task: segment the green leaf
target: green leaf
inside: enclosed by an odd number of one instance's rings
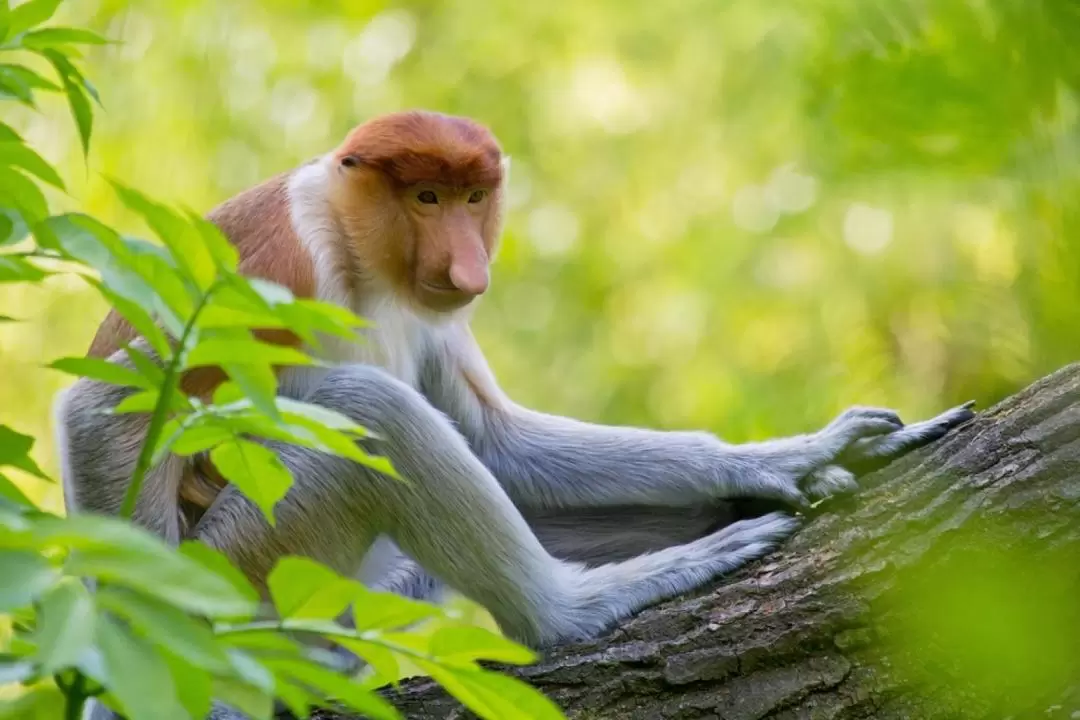
[[[38,89],[50,91],[59,91],[60,87],[50,80],[31,69],[21,65],[7,64],[0,64],[0,76],[16,81],[29,89]],[[17,134],[9,138],[6,133],[0,133],[0,142],[13,141],[22,142]]]
[[[3,581],[0,585],[0,612],[9,611],[24,607],[32,602],[58,579],[58,574],[51,566],[46,559],[36,553],[18,550],[0,550],[0,577]]]
[[[356,580],[342,577],[327,567],[306,557],[288,556],[281,558],[268,576],[267,584],[279,616],[285,618],[333,619],[340,615],[356,596],[363,592],[363,586]]]
[[[160,599],[183,610],[211,617],[250,617],[257,609],[257,601],[236,587],[232,578],[222,576],[183,553],[178,553],[148,531],[116,518],[79,514],[64,518],[41,518],[34,526],[35,539],[40,543],[65,547],[70,550],[64,567],[70,574],[94,577],[124,585]]]
[[[278,414],[275,402],[277,387],[277,378],[270,364],[261,364],[247,363],[243,364],[229,363],[222,367],[235,384],[254,405],[269,416],[276,418]]]
[[[18,720],[53,720],[64,717],[65,705],[65,697],[54,684],[37,684],[26,691],[9,698],[0,700],[0,718],[18,718]]]
[[[367,690],[363,686],[327,669],[310,662],[293,659],[280,659],[268,658],[264,663],[277,673],[309,687],[315,688],[327,697],[342,703],[352,710],[362,713],[364,717],[380,720],[398,720],[402,717],[395,708],[382,698]]]
[[[140,373],[113,362],[98,358],[90,357],[67,357],[52,362],[47,367],[76,376],[84,377],[110,384],[156,390],[157,386],[149,379],[145,377]]]
[[[167,602],[117,586],[106,585],[98,589],[96,596],[99,605],[126,620],[145,637],[156,645],[201,668],[216,673],[227,672],[231,667],[224,649],[217,641],[208,625],[187,615]]]
[[[112,680],[109,690],[118,701],[124,713],[130,717],[159,718],[163,720],[189,720],[186,713],[177,696],[176,686],[168,665],[163,658],[146,640],[135,634],[107,615],[101,615],[98,619],[97,641],[103,656],[108,675]]]
[[[64,184],[58,174],[49,163],[44,160],[39,154],[21,142],[0,142],[0,165],[21,168],[57,188],[64,189]],[[0,66],[0,75],[4,67]]]
[[[253,718],[272,718],[273,702],[273,690],[263,690],[241,681],[230,678],[220,678],[214,677],[212,687],[213,697],[236,709],[247,716]]]
[[[400,679],[402,674],[399,662],[396,654],[381,643],[345,637],[333,637],[334,641],[363,659],[375,672],[377,684],[384,684],[394,682]]]
[[[261,652],[281,656],[292,656],[303,657],[303,648],[292,638],[276,630],[254,630],[250,631],[232,633],[221,636],[220,640],[228,645],[253,652],[256,656]]]
[[[204,244],[218,267],[232,273],[237,271],[239,260],[238,251],[219,228],[208,220],[194,212],[187,212],[188,221],[196,228],[202,238]]]
[[[531,664],[538,659],[536,653],[502,636],[480,627],[463,625],[441,627],[430,638],[428,648],[429,653],[441,661],[465,661],[486,660],[508,664],[521,665]]]
[[[23,258],[0,255],[0,283],[27,282],[38,282],[49,274]]]
[[[124,349],[128,358],[138,373],[144,377],[153,387],[158,388],[164,385],[166,378],[165,372],[155,359],[134,344],[127,344]]]
[[[230,584],[234,591],[253,605],[258,605],[260,597],[258,593],[247,578],[236,566],[232,564],[224,554],[200,542],[192,541],[183,541],[179,547],[179,552],[185,557],[211,572],[221,580]]]
[[[4,475],[0,472],[0,497],[10,502],[31,507],[35,507],[34,503],[24,494],[20,488]],[[0,526],[4,525],[4,521],[0,517]]]
[[[62,668],[74,666],[84,651],[94,642],[95,622],[94,600],[82,582],[73,578],[64,578],[41,597],[35,636],[37,646],[36,661],[40,664],[43,674],[52,674]]]
[[[393,593],[364,590],[355,600],[353,606],[354,627],[358,631],[400,629],[424,620],[443,615],[443,611],[437,606],[408,598]]]
[[[13,208],[0,208],[0,246],[12,244],[19,242],[28,236],[29,229],[21,213]]]
[[[154,337],[155,348],[163,357],[169,354],[167,343],[164,349],[156,348],[162,333],[149,331],[154,322],[146,323],[146,312],[137,312],[136,307],[156,313],[167,330],[178,337],[183,327],[182,319],[192,310],[192,301],[184,289],[179,275],[167,265],[160,255],[163,251],[159,248],[154,249],[146,243],[122,239],[115,231],[90,217],[79,214],[66,214],[48,218],[34,227],[35,236],[42,247],[57,250],[101,273],[101,284],[130,302],[116,306],[146,338]],[[141,324],[133,322],[137,317]]]
[[[222,443],[231,441],[236,437],[236,433],[226,427],[219,425],[207,423],[203,423],[185,427],[174,441],[170,449],[174,454],[188,456],[209,450]]]
[[[96,280],[87,278],[87,281],[98,290],[109,303],[137,332],[152,348],[159,358],[170,358],[172,350],[167,336],[157,324],[149,313],[136,303],[120,295]],[[129,357],[132,348],[128,347]]]
[[[44,480],[52,481],[29,455],[35,441],[33,437],[19,433],[5,425],[0,425],[0,467],[7,466],[14,467],[22,471]]]
[[[20,172],[8,167],[0,167],[0,197],[4,198],[5,204],[16,207],[29,223],[35,223],[48,216],[48,206],[45,198],[36,184]]]
[[[0,99],[12,98],[31,108],[37,108],[33,95],[33,91],[17,78],[4,74],[0,74]]]
[[[110,179],[111,184],[125,206],[140,215],[169,250],[176,263],[194,282],[199,289],[204,290],[212,284],[216,276],[215,260],[206,246],[198,229],[177,213],[163,205],[153,201],[140,192]]]
[[[221,474],[254,502],[260,508],[270,524],[274,526],[273,506],[284,497],[292,483],[292,478],[288,469],[271,450],[261,445],[245,440],[236,440],[216,446],[210,453],[210,459]]]
[[[109,411],[113,414],[128,414],[151,413],[155,410],[160,396],[160,392],[156,390],[146,390],[129,395],[123,399]]]
[[[467,670],[449,667],[417,658],[415,663],[454,696],[479,716],[488,720],[564,720],[564,715],[553,702],[538,691],[520,680],[503,674],[477,669]]]
[[[60,77],[62,85],[78,129],[84,155],[88,155],[93,123],[93,115],[91,105],[85,93],[96,94],[71,62],[61,53],[54,49],[47,48],[40,51],[54,67]]]
[[[40,51],[65,45],[80,44],[100,45],[109,44],[109,41],[100,35],[92,31],[80,28],[52,27],[27,32],[21,36],[21,45],[26,48]]]
[[[186,359],[185,367],[237,365],[257,364],[262,365],[314,365],[314,360],[304,353],[293,348],[263,342],[253,339],[242,339],[210,337],[202,340],[193,348]]]
[[[54,14],[62,0],[31,0],[13,9],[8,17],[8,24],[7,37],[12,37],[48,21]]]
[[[162,654],[172,676],[176,681],[178,699],[191,718],[198,720],[205,719],[211,710],[213,684],[211,674],[205,669],[165,650]]]

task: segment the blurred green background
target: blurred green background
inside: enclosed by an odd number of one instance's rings
[[[82,0],[64,7],[56,20],[95,28],[122,44],[87,52],[85,67],[104,101],[88,164],[83,163],[70,117],[57,103],[38,114],[3,108],[8,119],[70,179],[70,197],[54,196],[57,208],[81,208],[124,229],[141,229],[118,206],[103,177],[110,175],[162,198],[204,211],[231,194],[333,147],[350,127],[383,111],[419,106],[475,117],[492,127],[513,159],[509,220],[492,290],[477,313],[476,332],[505,388],[519,401],[541,409],[603,422],[705,428],[737,441],[814,429],[850,403],[894,405],[912,420],[973,397],[984,406],[1077,357],[1080,250],[1073,229],[1080,207],[1077,83],[1080,78],[1080,12],[1074,2],[1027,0],[688,0],[680,2],[462,0],[409,2],[254,0]],[[105,306],[78,282],[60,277],[41,289],[18,287],[0,291],[0,311],[29,321],[0,327],[0,422],[41,436],[48,431],[50,395],[69,379],[40,367],[55,356],[83,353]],[[58,488],[43,485],[30,491],[52,509],[61,508]],[[43,440],[36,452],[44,467],[55,469],[51,444]]]

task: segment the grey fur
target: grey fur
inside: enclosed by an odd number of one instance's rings
[[[373,365],[338,367],[305,399],[343,413],[380,434],[368,449],[388,456],[408,482],[395,480],[343,459],[299,447],[268,442],[292,472],[295,484],[276,510],[277,524],[271,528],[255,505],[232,486],[224,489],[194,528],[187,530],[176,502],[177,458],[152,471],[137,508],[136,520],[172,541],[191,536],[223,551],[259,585],[283,554],[307,555],[345,574],[357,574],[379,547],[384,566],[369,581],[373,586],[421,598],[431,597],[445,583],[484,606],[509,636],[536,647],[596,636],[647,605],[694,588],[770,552],[797,528],[797,520],[781,511],[739,520],[726,502],[750,497],[800,505],[819,495],[852,489],[853,476],[836,465],[844,457],[878,459],[908,450],[963,420],[963,412],[905,428],[892,411],[852,407],[819,432],[765,443],[731,445],[703,432],[665,432],[601,426],[542,414],[510,404],[497,410],[482,404],[451,369],[456,358],[435,348],[426,365],[420,392]],[[145,431],[146,416],[106,414],[128,391],[80,379],[60,404],[68,508],[115,514]],[[213,718],[238,717],[220,706]]]

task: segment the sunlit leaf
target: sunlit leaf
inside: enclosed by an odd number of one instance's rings
[[[116,385],[156,389],[156,385],[151,380],[140,373],[118,364],[100,358],[86,357],[67,357],[55,361],[46,366],[69,374]]]
[[[82,582],[72,578],[65,578],[42,596],[38,612],[35,639],[37,646],[36,660],[41,665],[43,673],[50,674],[64,667],[73,666],[83,653],[94,641],[95,625],[94,601]]]
[[[54,48],[45,45],[41,51],[54,67],[60,77],[62,85],[78,129],[84,155],[88,155],[93,123],[93,114],[91,106],[86,94],[89,90],[81,74],[65,56]]]
[[[270,364],[250,363],[234,363],[224,363],[223,368],[235,385],[241,389],[254,405],[271,417],[277,417],[277,407],[275,403],[275,398],[277,390],[277,378]]]
[[[26,32],[21,39],[22,46],[30,49],[41,50],[75,44],[84,44],[99,45],[108,44],[109,41],[93,31],[80,28],[52,27]]]
[[[353,608],[354,627],[358,631],[399,629],[427,619],[442,616],[442,611],[439,607],[392,593],[384,592],[364,591],[355,601]]]
[[[443,661],[465,661],[486,660],[508,664],[523,665],[535,662],[538,657],[535,652],[484,628],[469,626],[446,626],[437,630],[430,638],[428,648],[431,655]]]
[[[171,652],[163,651],[162,655],[175,682],[178,700],[192,719],[199,720],[206,718],[211,708],[213,682],[211,673],[201,665],[189,661]]]
[[[329,568],[306,557],[287,556],[280,559],[268,577],[267,583],[278,614],[283,618],[301,618],[332,619],[341,614],[354,598],[363,592],[363,586],[353,579],[342,577]]]
[[[236,365],[244,364],[271,365],[311,365],[314,361],[304,353],[293,348],[252,340],[240,340],[216,338],[208,338],[201,341],[187,356],[186,367]]]
[[[63,716],[65,709],[65,699],[59,688],[51,684],[36,684],[26,692],[11,698],[0,699],[0,717],[22,720],[54,720]]]
[[[0,497],[8,501],[18,505],[33,506],[34,504],[24,493],[21,489],[2,473],[0,473]],[[0,525],[4,525],[3,519],[0,519]]]
[[[29,233],[29,229],[21,213],[12,207],[4,208],[0,207],[0,246],[16,243],[26,238]]]
[[[345,637],[333,637],[334,641],[361,658],[374,669],[376,677],[376,683],[383,684],[398,680],[401,676],[401,667],[397,655],[383,644],[375,642]]]
[[[125,347],[125,353],[137,372],[150,383],[152,387],[160,387],[165,383],[166,377],[165,372],[155,359],[134,344],[130,344]]]
[[[274,452],[264,446],[245,440],[236,440],[216,446],[210,453],[210,458],[217,470],[258,506],[271,524],[275,524],[273,506],[284,497],[292,483],[291,473]]]
[[[35,441],[33,437],[20,433],[5,425],[0,425],[0,467],[7,466],[13,467],[45,480],[51,480],[29,455]]]
[[[260,719],[272,717],[273,703],[273,692],[255,687],[251,684],[230,678],[222,678],[214,677],[212,685],[213,697],[218,700],[252,718]]]
[[[52,17],[62,0],[30,0],[11,10],[8,19],[7,37],[12,37],[46,22]]]
[[[97,627],[97,641],[103,655],[109,676],[115,680],[109,689],[119,702],[127,715],[134,717],[151,717],[163,720],[189,720],[177,696],[176,686],[168,665],[163,658],[148,642],[108,616],[99,615]]]
[[[238,589],[231,578],[222,576],[182,553],[177,553],[147,531],[115,518],[92,515],[75,515],[67,518],[43,519],[36,523],[34,530],[38,542],[68,547],[70,551],[65,566],[68,573],[96,577],[124,585],[158,598],[183,610],[212,617],[246,617],[255,612],[257,604],[250,596]]]
[[[111,306],[115,310],[125,319],[150,346],[160,358],[166,358],[170,355],[171,351],[167,336],[145,309],[137,303],[115,292],[103,284],[93,279],[86,280],[97,289]]]
[[[49,274],[23,258],[0,255],[0,283],[27,282],[38,282]]]
[[[145,413],[150,413],[154,411],[158,403],[160,396],[160,392],[156,390],[147,390],[134,393],[125,397],[109,411],[114,414]]]
[[[191,455],[208,450],[221,443],[229,441],[235,438],[235,432],[224,426],[210,422],[190,426],[182,429],[171,446],[171,451],[179,455]]]
[[[46,200],[38,186],[21,172],[14,170],[9,167],[0,167],[0,195],[5,205],[15,206],[29,223],[35,223],[48,216],[48,208]]]
[[[107,585],[98,589],[96,596],[99,605],[127,621],[150,641],[200,668],[214,672],[226,672],[230,666],[224,648],[219,645],[208,625],[187,615],[174,606],[161,600],[117,586]]]
[[[140,215],[170,251],[175,261],[194,282],[198,288],[204,290],[211,285],[216,275],[215,261],[198,229],[177,212],[155,201],[138,191],[115,181],[110,181],[124,205]]]
[[[417,658],[415,663],[454,696],[474,712],[487,720],[561,720],[564,716],[555,703],[538,691],[517,678],[485,670],[452,668]]]
[[[0,612],[14,610],[29,604],[58,579],[58,575],[45,558],[32,552],[13,550],[0,550],[0,577],[4,578],[0,586]]]
[[[183,541],[179,547],[179,552],[190,560],[197,563],[207,570],[211,571],[219,579],[230,584],[235,592],[253,605],[258,603],[259,595],[245,575],[234,565],[227,558],[223,553],[208,546],[204,543],[193,541]]]
[[[236,249],[216,225],[195,213],[189,212],[186,217],[199,233],[206,248],[214,260],[218,267],[230,272],[236,272],[239,260],[239,255]]]
[[[64,184],[58,173],[36,152],[21,142],[0,142],[0,166],[18,167],[36,176],[42,180],[58,188],[63,189]],[[3,72],[3,66],[0,66],[0,77]]]
[[[376,719],[396,720],[402,717],[397,710],[385,700],[364,688],[358,683],[349,680],[341,675],[309,662],[292,659],[277,659],[269,658],[264,662],[277,673],[288,677],[306,686],[315,688],[326,696],[343,704],[350,709],[362,713],[364,717]]]

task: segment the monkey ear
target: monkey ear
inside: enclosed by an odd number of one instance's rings
[[[347,168],[353,168],[357,167],[361,164],[361,160],[358,156],[349,154],[340,159],[340,166]]]

